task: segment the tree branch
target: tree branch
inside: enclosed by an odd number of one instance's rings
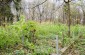
[[[28,9],[32,9],[41,5],[45,3],[46,2],[48,1],[46,0],[41,3],[35,6],[30,8],[25,8]]]

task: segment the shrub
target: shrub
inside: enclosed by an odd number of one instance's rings
[[[24,42],[27,38],[28,40],[28,42],[33,42],[35,40],[36,36],[36,22],[32,21],[27,21],[29,22],[18,22],[13,25],[7,26],[6,28],[0,27],[0,47],[2,48],[6,48],[11,46],[15,46],[17,44],[22,43],[23,39],[22,41],[22,37],[24,37]],[[21,23],[21,24],[20,25],[20,23]],[[34,39],[33,40],[33,38],[34,38]]]

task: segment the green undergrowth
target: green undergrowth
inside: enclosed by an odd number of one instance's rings
[[[6,55],[8,54],[9,55],[14,55],[12,54],[21,55],[48,55],[54,53],[56,53],[56,44],[55,39],[56,41],[56,36],[60,37],[59,38],[59,43],[64,46],[66,46],[70,44],[71,42],[77,38],[79,37],[77,36],[83,36],[84,38],[85,34],[84,35],[85,31],[85,27],[80,25],[71,26],[71,37],[72,38],[68,37],[68,26],[64,24],[56,24],[47,22],[41,23],[36,22],[34,21],[30,21],[26,22],[22,20],[18,22],[12,25],[11,25],[4,27],[0,27],[0,49],[1,49],[0,51],[4,52],[4,51],[1,51],[3,50],[8,50],[6,51],[5,52],[6,52]],[[4,54],[2,53],[1,53],[2,55]],[[21,47],[16,47],[19,46]]]

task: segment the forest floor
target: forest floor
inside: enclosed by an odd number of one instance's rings
[[[85,34],[84,36],[85,30],[84,31],[85,27],[83,26],[78,25],[72,26],[71,27],[71,32],[72,38],[68,37],[67,34],[68,30],[67,28],[69,27],[64,24],[62,24],[58,23],[60,24],[48,23],[44,23],[38,24],[40,23],[36,24],[37,26],[37,30],[36,28],[37,32],[37,36],[36,43],[34,44],[30,43],[26,41],[26,43],[24,44],[20,44],[16,46],[11,47],[13,46],[9,47],[11,48],[7,48],[0,50],[0,55],[15,55],[13,54],[18,55],[16,54],[21,55],[47,55],[56,54],[56,35],[58,35],[59,39],[59,49],[60,47],[59,52],[62,48],[63,49],[65,50],[61,52],[67,53],[69,53],[64,55],[66,55],[70,54],[68,55],[74,55],[76,52],[76,55],[79,55],[77,54],[81,55],[85,55],[84,51],[85,52],[84,46],[85,48],[85,36],[84,38]],[[7,29],[1,29],[0,27],[0,30],[3,32],[0,32],[0,36],[1,35],[7,38],[8,36],[9,37],[10,34],[11,36],[16,38],[15,39],[17,39],[16,37],[20,36],[21,38],[22,34],[21,36],[22,33],[21,32],[20,34],[21,30],[22,29],[23,30],[24,30],[24,28],[30,27],[28,26],[24,26],[23,24],[23,28],[22,28],[21,27],[20,22],[19,24],[12,26],[11,25],[8,29],[10,31],[4,31],[7,30]],[[79,40],[74,43],[76,44],[74,44],[71,43],[74,41],[78,38],[80,38],[76,36],[80,36],[81,34],[83,37],[79,39],[78,39]],[[8,37],[8,45],[9,43],[11,44],[12,44],[11,39],[10,40]],[[2,43],[0,43],[1,44],[5,43],[5,39],[1,39],[2,41]],[[6,37],[4,33],[7,32]],[[21,35],[19,35],[17,36],[17,32],[18,33]],[[71,45],[71,44],[73,45],[69,47],[67,46]],[[14,41],[14,38],[13,38],[12,39]],[[19,30],[19,33],[17,30]],[[26,32],[24,33],[25,35],[26,33]],[[20,30],[18,29],[19,28],[20,28],[20,29]],[[26,45],[28,46],[23,46]],[[13,28],[10,28],[11,27]],[[14,35],[11,35],[12,34]],[[66,50],[67,49],[69,50]]]

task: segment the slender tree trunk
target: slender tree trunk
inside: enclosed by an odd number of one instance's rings
[[[69,20],[68,26],[69,30],[68,31],[68,36],[71,37],[70,32],[71,32],[70,29],[71,23],[70,12],[70,5],[68,1],[68,20],[69,18],[68,22]]]
[[[39,21],[41,24],[42,20],[42,11],[41,13],[40,9],[38,5],[39,15]]]
[[[66,8],[64,9],[66,9],[66,13],[68,25],[68,37],[71,37],[70,32],[71,32],[70,28],[71,24],[70,12],[70,0],[67,1],[69,2],[67,2],[64,0],[65,4],[66,4]]]
[[[35,11],[33,7],[32,16],[32,20],[34,20],[34,17]]]
[[[83,23],[84,26],[85,24],[85,12],[82,14],[84,14]]]

